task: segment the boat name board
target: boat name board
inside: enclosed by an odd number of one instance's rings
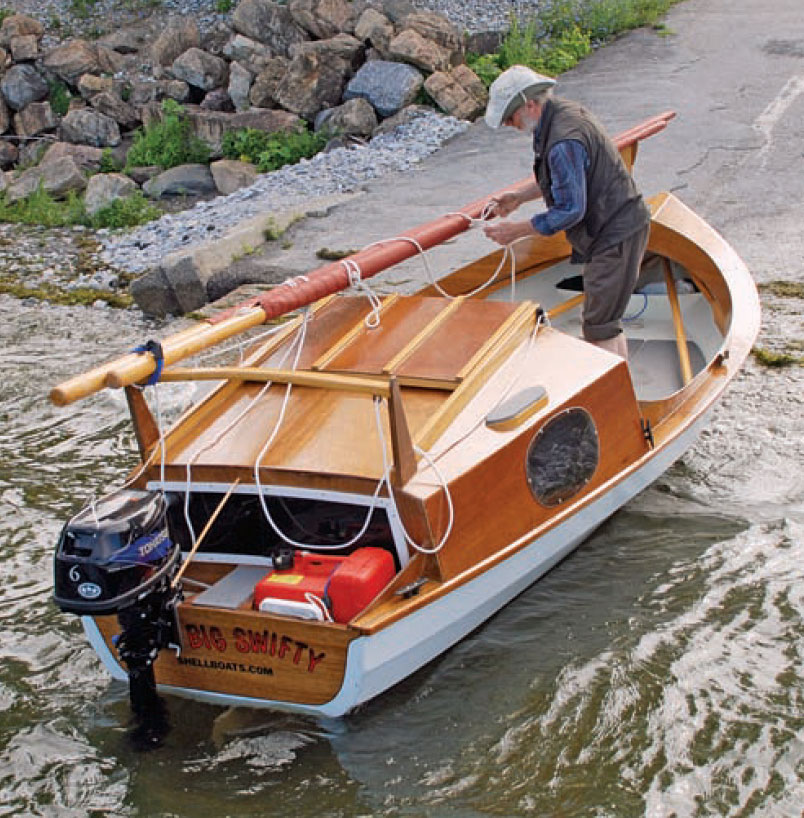
[[[186,638],[185,646],[191,650],[203,650],[225,654],[231,646],[240,654],[262,654],[301,667],[309,673],[314,673],[319,664],[325,660],[326,652],[317,650],[314,646],[277,631],[266,629],[260,631],[238,626],[230,629],[226,629],[216,626],[184,622],[183,627]],[[195,657],[180,656],[177,661],[181,664],[247,673],[258,673],[271,676],[273,670],[266,666],[248,666],[242,663],[230,661],[202,659]]]

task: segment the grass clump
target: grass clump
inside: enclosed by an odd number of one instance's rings
[[[250,162],[262,173],[273,171],[290,164],[294,164],[304,158],[310,158],[320,151],[326,144],[331,134],[306,130],[286,132],[266,132],[255,129],[248,128],[227,132],[222,139],[222,153],[227,158]]]
[[[65,200],[57,201],[41,186],[27,198],[10,203],[5,202],[5,197],[0,198],[0,221],[10,223],[34,225],[42,225],[48,227],[62,227],[86,223],[87,216],[82,200],[76,192],[70,192]]]
[[[75,192],[70,192],[65,200],[56,200],[41,186],[26,199],[7,204],[4,197],[0,197],[0,221],[17,224],[40,225],[47,227],[66,227],[76,225],[81,225],[95,229],[133,227],[153,220],[162,215],[162,211],[150,203],[139,191],[124,199],[117,200],[90,217],[87,212],[82,198]]]
[[[136,131],[133,143],[127,154],[127,167],[158,166],[164,170],[183,164],[194,163],[206,163],[210,156],[210,149],[204,142],[192,133],[192,126],[181,105],[173,100],[164,100],[162,104],[163,120]]]
[[[353,255],[358,252],[358,249],[347,249],[341,250],[322,247],[316,251],[316,257],[323,260],[330,260],[334,261],[343,259]]]
[[[70,103],[72,96],[66,84],[59,80],[54,80],[49,85],[49,94],[48,98],[52,109],[54,113],[60,116],[64,116],[68,112]]]
[[[765,283],[758,284],[758,288],[761,292],[765,292],[781,298],[804,298],[804,283],[787,280],[775,280]]]
[[[484,55],[467,54],[467,63],[487,86],[503,71],[513,65],[525,65],[537,71],[551,75],[559,74],[571,68],[598,46],[624,31],[646,25],[655,25],[661,16],[679,0],[555,0],[525,24],[512,14],[509,29],[497,53]]]
[[[9,295],[21,299],[30,298],[49,303],[66,306],[91,305],[100,300],[106,302],[109,306],[122,309],[130,307],[133,303],[133,298],[126,292],[112,292],[90,288],[77,288],[73,290],[63,290],[59,288],[42,286],[30,287],[0,276],[0,294]]]
[[[117,199],[88,218],[88,225],[94,229],[106,228],[111,229],[116,229],[137,226],[154,220],[162,216],[162,211],[147,199],[139,190],[128,196],[128,197]]]
[[[778,352],[759,347],[753,347],[752,353],[758,362],[763,365],[770,368],[782,368],[795,365],[801,366],[804,365],[804,356],[799,356],[784,352]]]

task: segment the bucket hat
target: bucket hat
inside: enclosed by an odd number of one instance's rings
[[[518,107],[541,92],[555,85],[555,80],[539,73],[525,66],[515,65],[503,72],[490,86],[489,100],[485,114],[485,120],[488,126],[494,129],[499,128]]]

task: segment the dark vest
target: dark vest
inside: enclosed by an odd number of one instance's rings
[[[573,262],[585,262],[593,255],[619,243],[649,223],[650,213],[641,196],[616,147],[595,118],[579,104],[557,97],[551,97],[545,104],[534,139],[534,173],[547,205],[553,207],[552,181],[547,157],[551,148],[559,141],[570,139],[579,141],[585,148],[589,159],[589,166],[586,172],[587,194],[587,209],[581,221],[566,231],[566,235],[573,249]]]

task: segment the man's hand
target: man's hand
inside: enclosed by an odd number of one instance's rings
[[[501,245],[508,245],[519,239],[535,235],[535,231],[530,221],[521,221],[513,222],[509,221],[496,224],[491,224],[484,227],[484,232],[487,237]]]
[[[512,191],[508,191],[501,194],[491,199],[492,208],[489,214],[493,217],[505,217],[516,210],[522,203],[517,193]]]

